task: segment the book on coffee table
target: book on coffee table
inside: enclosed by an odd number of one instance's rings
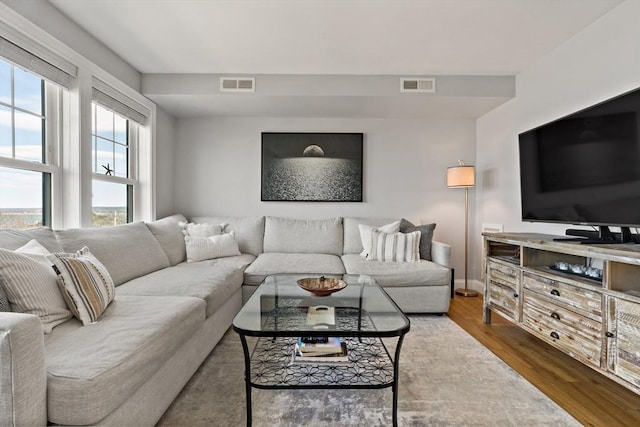
[[[349,362],[346,343],[341,341],[341,351],[338,353],[333,353],[329,354],[325,353],[307,353],[303,355],[298,347],[298,343],[294,344],[294,348],[291,363],[296,364],[345,364]]]
[[[342,343],[341,338],[337,337],[300,337],[297,342],[299,352],[304,356],[311,356],[330,355],[342,353]]]

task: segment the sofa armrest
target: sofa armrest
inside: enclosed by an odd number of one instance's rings
[[[45,426],[47,422],[46,402],[47,378],[44,344],[44,336],[39,318],[35,315],[7,312],[0,312],[0,426]]]
[[[444,266],[450,268],[451,266],[451,246],[445,243],[436,241],[432,241],[431,253],[432,261],[436,263]]]

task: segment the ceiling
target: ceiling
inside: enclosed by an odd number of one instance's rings
[[[329,98],[296,94],[267,97],[260,95],[260,75],[329,75],[361,75],[436,76],[440,75],[513,76],[598,19],[623,0],[198,0],[48,0],[57,8],[143,74],[143,88],[145,74],[199,74],[256,76],[256,93],[232,102],[225,111],[224,104],[230,100],[228,94],[207,93],[202,95],[179,93],[145,94],[175,116],[200,115],[264,115],[274,111],[284,115],[401,117],[421,102],[414,99],[403,104],[402,98],[350,96],[349,92],[336,97],[338,110]],[[453,115],[480,115],[508,99],[504,96],[460,97],[456,100],[431,94],[423,97],[423,106],[417,110],[448,112]],[[362,113],[363,103],[369,112]]]

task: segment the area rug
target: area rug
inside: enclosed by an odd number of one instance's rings
[[[400,366],[398,425],[405,426],[577,426],[581,424],[452,321],[445,316],[411,315],[411,328],[402,346]],[[388,426],[392,424],[392,395],[390,389],[372,390],[269,390],[253,389],[253,426]],[[242,348],[237,334],[230,329],[160,420],[158,426],[242,426],[246,424]]]

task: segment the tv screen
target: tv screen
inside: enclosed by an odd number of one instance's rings
[[[640,89],[638,89],[555,121],[520,134],[519,139],[522,216],[523,221],[553,222],[585,225],[640,226]]]

